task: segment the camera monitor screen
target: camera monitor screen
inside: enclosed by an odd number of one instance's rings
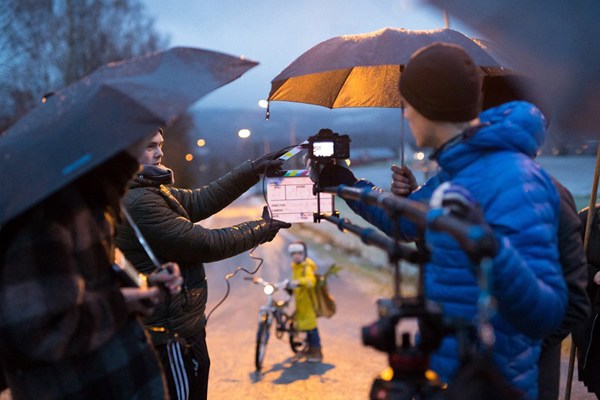
[[[314,142],[313,145],[313,156],[318,157],[332,157],[334,154],[334,143],[329,141],[325,142]]]

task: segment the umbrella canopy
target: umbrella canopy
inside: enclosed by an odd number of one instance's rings
[[[490,51],[486,43],[468,37],[452,29],[443,29],[426,31],[386,28],[371,33],[339,36],[323,42],[308,50],[294,61],[273,80],[268,100],[288,101],[314,104],[330,108],[355,107],[378,107],[401,108],[401,98],[398,85],[402,69],[416,50],[435,42],[445,42],[459,45],[464,48],[482,70],[485,90],[488,78],[494,78],[517,75],[513,68]],[[493,87],[505,88],[511,85],[494,83]]]
[[[521,71],[534,80],[536,95],[541,97],[552,110],[555,123],[565,132],[565,136],[573,136],[578,131],[591,139],[597,139],[600,122],[600,53],[596,49],[600,36],[600,25],[597,20],[600,13],[600,3],[596,0],[581,0],[576,3],[560,0],[525,2],[517,0],[427,0],[432,4],[444,9],[456,16],[491,39],[508,54]]]
[[[0,198],[0,224],[16,216],[137,141],[154,133],[158,127],[168,125],[193,103],[210,92],[238,78],[257,63],[245,59],[207,50],[188,48],[174,48],[169,50],[110,64],[99,69],[79,81],[56,93],[26,115],[0,136],[0,168],[3,172],[0,185],[3,189]]]

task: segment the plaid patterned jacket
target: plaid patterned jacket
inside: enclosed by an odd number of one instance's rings
[[[102,209],[88,206],[78,191],[72,186],[61,191],[1,230],[0,255],[0,353],[13,399],[161,399],[165,398],[162,373],[155,355],[137,318],[127,314],[126,306],[110,266],[113,250],[113,224]]]

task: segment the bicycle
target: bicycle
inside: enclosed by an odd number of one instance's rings
[[[291,348],[294,353],[302,352],[307,346],[305,339],[301,337],[301,333],[296,328],[293,319],[293,314],[288,314],[286,310],[292,297],[289,278],[277,283],[268,282],[259,277],[246,277],[245,280],[252,280],[253,283],[262,285],[264,294],[267,295],[267,303],[259,308],[258,328],[256,337],[255,366],[257,371],[261,370],[266,352],[266,348],[270,335],[270,328],[274,319],[275,323],[275,337],[281,340],[286,332],[289,337],[289,343]],[[279,291],[283,291],[287,294],[283,300],[274,300],[273,294]]]

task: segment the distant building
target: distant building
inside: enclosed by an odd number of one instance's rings
[[[352,165],[357,165],[380,161],[384,161],[396,159],[397,157],[396,151],[388,147],[372,147],[368,148],[351,148],[351,159]]]

